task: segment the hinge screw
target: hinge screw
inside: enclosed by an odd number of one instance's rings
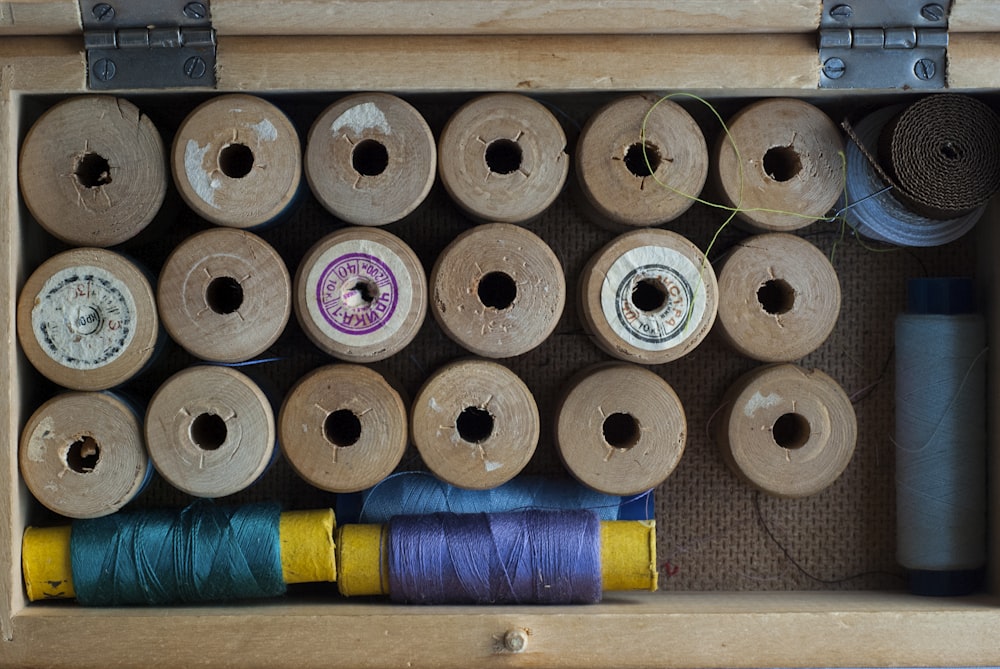
[[[829,79],[838,79],[842,77],[846,70],[846,66],[843,60],[837,57],[833,57],[826,60],[823,65],[823,72]]]
[[[190,2],[184,6],[183,13],[187,18],[194,19],[202,19],[206,17],[207,11],[205,4],[198,2]]]
[[[98,3],[92,9],[92,14],[97,20],[103,22],[112,20],[115,16],[115,11],[114,7],[106,3]]]
[[[526,649],[528,640],[526,631],[522,629],[511,629],[506,632],[503,639],[504,649],[511,653],[521,653]]]
[[[936,72],[936,65],[934,61],[930,59],[925,58],[917,61],[914,66],[914,72],[917,77],[922,80],[927,81],[933,78]]]
[[[941,21],[945,14],[945,11],[942,5],[933,3],[922,6],[921,15],[926,20],[934,22]]]
[[[92,66],[92,72],[95,78],[103,82],[109,81],[115,77],[117,68],[113,60],[102,58],[95,62]]]
[[[184,72],[187,77],[191,79],[199,79],[205,76],[207,70],[207,66],[204,59],[198,56],[192,56],[185,61],[184,66]]]
[[[830,11],[829,14],[833,19],[840,21],[845,21],[849,19],[853,16],[853,10],[851,6],[846,4],[835,5]]]

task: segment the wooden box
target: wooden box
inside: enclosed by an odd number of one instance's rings
[[[249,604],[167,608],[90,609],[73,605],[28,604],[20,570],[21,535],[36,506],[18,477],[17,437],[32,409],[32,385],[38,377],[19,351],[15,330],[15,303],[26,276],[46,252],[20,201],[17,178],[18,146],[27,129],[26,107],[42,108],[58,98],[89,91],[79,6],[75,0],[0,1],[0,291],[5,307],[0,323],[0,445],[0,666],[91,666],[376,667],[689,667],[983,665],[1000,663],[1000,492],[992,489],[990,593],[962,598],[919,598],[901,590],[677,592],[608,595],[600,605],[581,607],[406,607],[377,602],[305,597]],[[355,2],[212,0],[211,16],[218,38],[217,92],[246,92],[293,97],[362,91],[441,95],[496,91],[610,96],[630,91],[690,91],[714,100],[785,96],[836,104],[907,99],[904,90],[821,90],[817,37],[822,9],[819,0],[758,0],[754,2],[623,0],[600,3],[572,0],[359,0]],[[947,87],[1000,100],[1000,5],[990,0],[954,0],[950,11]],[[994,284],[989,303],[996,313],[1000,288],[994,269],[1000,209],[994,204],[978,227],[981,281]],[[511,629],[527,630],[527,645],[521,653],[505,650],[501,639]],[[116,91],[160,99],[193,91]],[[995,481],[1000,475],[994,424],[990,470]],[[991,393],[989,407],[1000,409],[1000,394]]]

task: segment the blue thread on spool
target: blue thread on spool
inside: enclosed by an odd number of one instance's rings
[[[282,573],[279,527],[280,509],[275,503],[235,508],[196,503],[179,512],[151,511],[118,514],[91,520],[75,521],[72,526],[70,551],[74,584],[79,602],[86,605],[109,606],[117,605],[187,603],[276,596],[284,593],[286,588]]]
[[[985,414],[986,334],[982,315],[974,313],[972,279],[913,279],[908,284],[908,311],[896,320],[896,412],[897,559],[909,572],[910,588],[915,594],[949,596],[967,594],[979,588],[986,559],[986,421]]]
[[[444,513],[395,517],[390,521],[388,543],[389,588],[393,601],[426,604],[456,603],[497,604],[535,603],[544,604],[596,603],[601,599],[602,585],[600,546],[600,521],[595,513],[583,510],[563,511],[534,511],[488,514],[450,514]]]
[[[598,492],[569,479],[557,479],[535,476],[521,476],[495,488],[486,490],[468,490],[449,485],[428,472],[412,471],[393,474],[372,488],[362,492],[337,495],[337,516],[341,522],[385,523],[397,515],[415,515],[446,512],[455,513],[493,513],[532,509],[588,509],[597,513],[600,520],[647,520],[653,517],[653,491],[626,497],[613,496]]]

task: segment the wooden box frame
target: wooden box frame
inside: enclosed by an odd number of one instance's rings
[[[78,4],[73,0],[0,1],[0,290],[4,311],[0,321],[0,552],[0,666],[108,666],[360,667],[577,666],[598,667],[986,665],[1000,663],[1000,514],[991,513],[991,594],[967,598],[926,599],[893,592],[687,593],[615,595],[592,607],[401,607],[388,604],[308,601],[160,609],[90,609],[74,606],[31,606],[25,601],[20,570],[20,542],[30,500],[17,474],[17,438],[26,416],[24,382],[32,376],[15,342],[15,302],[33,251],[22,221],[16,177],[21,104],[27,96],[75,94],[87,91]],[[213,23],[219,34],[217,91],[284,92],[378,90],[391,92],[687,90],[715,97],[735,95],[862,96],[871,91],[817,91],[819,64],[815,48],[821,0],[761,0],[752,3],[703,0],[642,0],[596,5],[585,0],[366,0],[331,4],[304,0],[212,0]],[[954,0],[950,22],[948,81],[951,89],[984,92],[1000,91],[999,3],[989,0]],[[503,635],[515,627],[528,631],[528,646],[519,654],[503,650]],[[996,249],[1000,207],[990,208],[983,253]],[[990,471],[1000,481],[1000,458],[992,453]],[[995,415],[1000,399],[994,387],[988,402]],[[993,283],[993,311],[1000,300],[1000,284]],[[991,451],[998,450],[997,426],[993,426]],[[991,492],[992,509],[1000,503],[996,485]],[[993,351],[990,364],[995,374],[1000,353]]]

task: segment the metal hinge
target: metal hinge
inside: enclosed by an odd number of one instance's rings
[[[211,25],[209,0],[129,0],[103,1],[79,0],[87,55],[89,88],[94,90],[139,89],[158,89],[180,87],[215,87],[216,35]]]
[[[939,89],[947,86],[948,18],[952,0],[824,0],[820,29],[819,43],[821,88],[908,89]]]

